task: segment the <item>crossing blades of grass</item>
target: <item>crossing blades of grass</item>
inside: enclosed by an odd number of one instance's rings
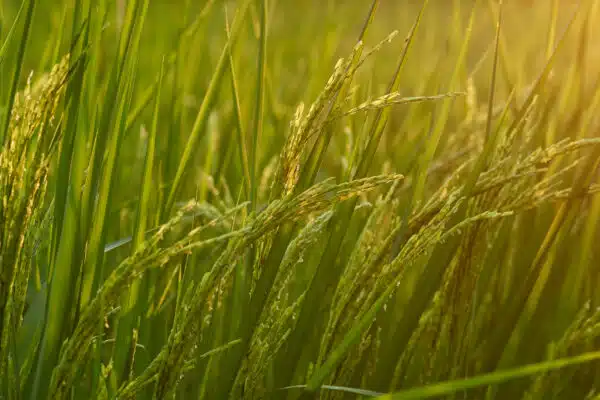
[[[182,182],[182,177],[189,165],[190,160],[199,140],[204,133],[205,128],[209,118],[210,110],[213,105],[228,64],[229,56],[229,47],[233,46],[241,28],[250,0],[245,0],[239,7],[233,21],[229,38],[227,43],[222,51],[199,110],[191,132],[183,151],[166,203],[166,209],[167,213],[172,209]]]
[[[143,313],[143,300],[147,298],[147,294],[143,290],[142,281],[139,280],[133,283],[128,293],[124,294],[123,305],[121,310],[122,316],[118,323],[118,331],[115,342],[113,353],[115,369],[119,382],[124,382],[131,376],[132,360],[136,345],[131,340],[133,330],[137,328],[136,321]],[[138,208],[137,222],[133,238],[132,252],[137,251],[145,240],[145,234],[149,224],[150,203],[152,194],[156,140],[158,127],[160,98],[165,68],[165,61],[163,60],[156,93],[152,125],[146,149],[142,182],[142,196]]]
[[[332,219],[329,230],[330,234],[328,244],[308,290],[306,302],[299,315],[297,325],[290,337],[288,347],[288,352],[282,352],[279,360],[281,367],[277,367],[281,376],[278,381],[280,386],[288,385],[293,377],[299,357],[303,348],[302,344],[314,329],[313,320],[323,302],[327,300],[327,288],[334,285],[337,281],[340,273],[340,266],[336,266],[336,259],[355,206],[356,202],[350,202],[336,210],[336,218]],[[367,173],[386,125],[389,109],[381,109],[377,113],[372,124],[367,146],[361,158],[353,179],[361,178]],[[388,89],[388,94],[398,89],[402,69],[415,33],[427,4],[425,1],[409,34],[392,80]],[[319,381],[335,364],[330,363],[323,372],[319,371]]]

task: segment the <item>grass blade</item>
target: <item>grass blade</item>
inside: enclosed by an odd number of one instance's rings
[[[219,86],[224,75],[227,64],[229,52],[229,47],[233,46],[238,35],[246,11],[249,5],[250,0],[245,0],[239,8],[232,24],[231,33],[227,43],[222,51],[218,62],[199,110],[191,132],[186,144],[177,169],[166,203],[165,209],[167,213],[171,210],[176,200],[177,194],[180,188],[183,175],[188,166],[197,143],[203,133],[208,120],[210,110],[216,97]]]
[[[384,395],[377,398],[379,400],[398,400],[421,399],[437,397],[479,387],[500,384],[515,379],[527,377],[549,371],[562,369],[579,364],[592,362],[600,359],[600,352],[591,352],[582,354],[578,356],[529,365],[524,366],[508,370],[499,371],[470,378],[446,382],[430,385],[420,388],[410,389],[392,394]]]
[[[0,144],[2,147],[6,146],[6,141],[8,134],[9,125],[19,82],[23,65],[23,61],[32,25],[33,15],[36,3],[36,0],[28,0],[27,5],[26,14],[25,14],[22,34],[19,41],[19,45],[10,87],[10,91],[8,95],[8,103],[2,123],[0,126]]]

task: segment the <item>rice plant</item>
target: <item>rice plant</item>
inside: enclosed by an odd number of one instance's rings
[[[600,298],[595,289],[600,280],[600,179],[600,49],[597,44],[600,0],[530,2],[491,0],[372,1],[368,2],[244,0],[233,1],[67,0],[0,1],[0,399],[484,399],[600,399]]]

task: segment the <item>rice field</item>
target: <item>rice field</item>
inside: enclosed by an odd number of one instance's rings
[[[600,154],[600,0],[419,0],[323,1],[247,0],[0,0],[0,399],[276,399],[281,400],[336,399],[600,399]]]

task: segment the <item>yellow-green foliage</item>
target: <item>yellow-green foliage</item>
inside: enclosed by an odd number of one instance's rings
[[[600,298],[598,291],[600,256],[600,168],[598,0],[529,2],[486,0],[371,1],[367,2],[245,0],[224,2],[190,1],[26,0],[20,3],[0,0],[0,399],[335,399],[375,397],[385,399],[594,399],[600,392]]]

